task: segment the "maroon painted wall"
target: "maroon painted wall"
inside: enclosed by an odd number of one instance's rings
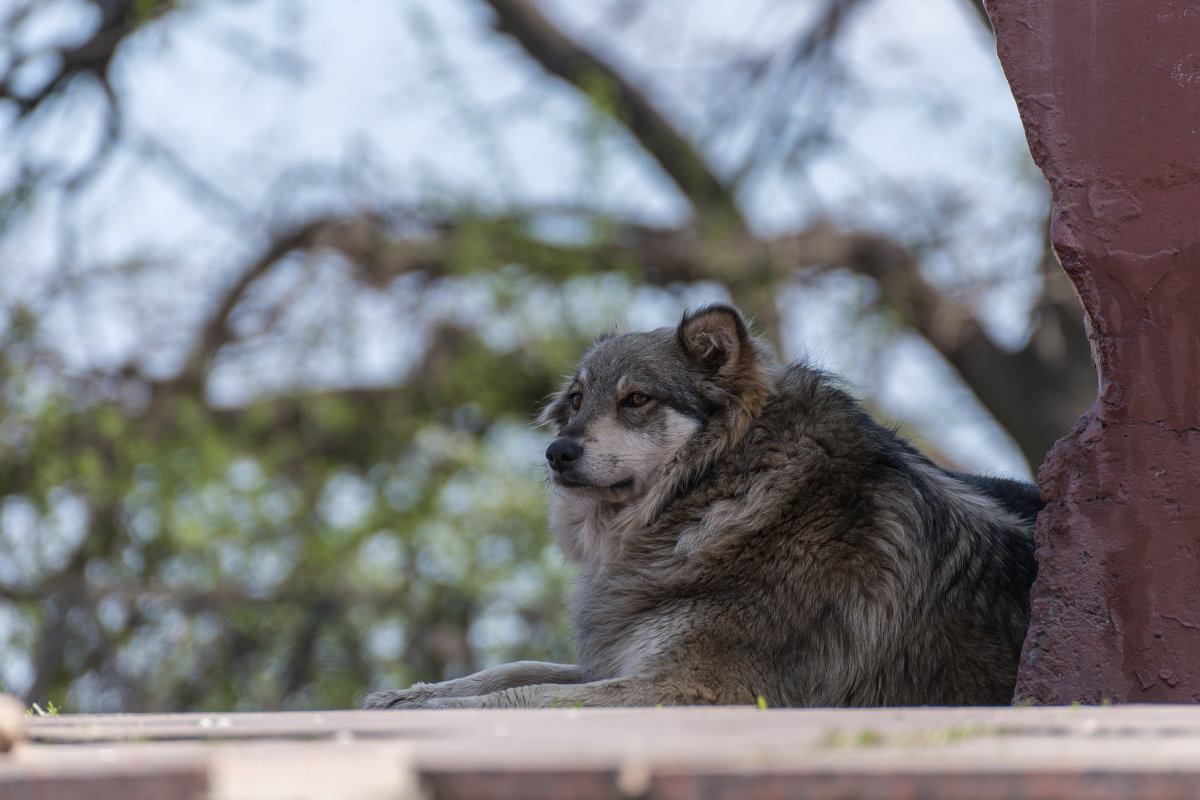
[[[1200,700],[1200,4],[1191,0],[989,0],[999,55],[1023,119],[1031,152],[1050,183],[1053,199],[1052,241],[1060,262],[1075,286],[1087,316],[1099,380],[1097,403],[1053,449],[1038,474],[1047,505],[1036,530],[1040,571],[1033,593],[1033,620],[1025,646],[1015,699],[1041,703],[1098,702],[1194,702]]]

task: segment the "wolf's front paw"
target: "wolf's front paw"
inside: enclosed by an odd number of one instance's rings
[[[385,690],[372,693],[364,700],[363,709],[370,709],[423,708],[435,695],[429,685],[418,683],[408,689],[400,690]]]

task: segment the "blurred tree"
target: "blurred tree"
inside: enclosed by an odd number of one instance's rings
[[[848,64],[859,19],[884,0],[821,0],[783,17],[789,26],[766,47],[714,37],[706,46],[720,76],[682,90],[637,74],[635,52],[620,47],[638,19],[679,12],[672,2],[591,4],[583,37],[530,0],[463,0],[480,33],[535,79],[513,91],[522,106],[558,103],[564,81],[580,113],[571,141],[587,178],[609,171],[614,147],[683,212],[665,222],[617,208],[586,187],[548,202],[523,198],[496,142],[504,135],[460,83],[467,52],[446,47],[426,5],[409,3],[393,38],[417,44],[455,123],[467,129],[497,183],[491,195],[448,191],[435,180],[404,193],[377,190],[383,158],[353,146],[333,168],[297,158],[262,180],[271,147],[236,166],[191,162],[184,146],[130,111],[148,71],[194,30],[282,83],[283,105],[309,80],[318,45],[304,41],[301,3],[279,5],[286,37],[215,21],[253,14],[264,2],[105,0],[12,3],[0,18],[0,133],[10,145],[0,165],[0,314],[0,687],[78,711],[352,706],[368,687],[440,679],[510,657],[571,659],[563,601],[568,577],[545,530],[539,438],[527,421],[598,328],[638,302],[677,308],[698,297],[727,293],[778,343],[805,308],[794,297],[831,279],[857,287],[852,310],[876,349],[913,333],[935,350],[1033,465],[1092,400],[1095,385],[1075,300],[1048,254],[1031,274],[1038,285],[1023,339],[1005,346],[988,330],[986,284],[1005,275],[938,274],[937,262],[962,262],[962,241],[944,233],[957,204],[989,201],[941,190],[941,201],[913,209],[914,191],[886,189],[887,175],[873,175],[864,191],[892,208],[891,223],[874,221],[857,197],[843,212],[818,206],[802,223],[773,227],[757,219],[762,187],[796,180],[845,141],[834,107],[860,89]],[[171,200],[136,222],[185,230],[164,253],[112,245],[104,216],[131,165],[176,188]],[[1007,208],[1000,227],[1044,226],[1045,198]],[[985,48],[988,28],[979,2],[962,3]],[[136,306],[132,322],[112,321],[121,304]],[[989,247],[982,233],[967,231],[969,249]],[[183,99],[170,113],[199,118]]]

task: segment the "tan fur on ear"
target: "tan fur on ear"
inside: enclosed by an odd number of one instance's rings
[[[677,330],[677,340],[684,353],[698,366],[715,373],[727,374],[739,361],[749,336],[744,320],[736,309],[725,305],[710,305],[685,315]]]

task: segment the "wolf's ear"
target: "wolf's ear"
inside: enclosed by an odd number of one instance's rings
[[[733,307],[722,304],[713,304],[685,314],[677,329],[677,341],[680,348],[693,364],[711,374],[728,374],[735,370],[746,351],[751,345],[748,329],[740,313]]]

